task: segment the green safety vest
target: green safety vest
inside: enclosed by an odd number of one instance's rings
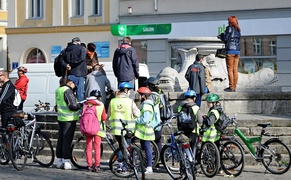
[[[194,104],[191,108],[195,116],[196,116],[199,109],[200,109],[199,106],[195,105]],[[196,124],[197,126],[196,127],[192,132],[198,135],[199,135],[199,131],[200,127],[198,121],[197,123],[197,118],[196,120]],[[180,112],[182,110],[182,106],[179,106],[178,108],[178,112]]]
[[[220,139],[220,136],[214,125],[219,118],[219,116],[220,116],[218,111],[214,109],[213,109],[206,115],[208,115],[212,112],[213,112],[216,118],[215,123],[208,128],[203,134],[202,138],[202,142],[208,142],[206,141],[214,142]]]
[[[122,125],[120,121],[120,119],[126,122],[127,122],[128,125],[126,127],[127,129],[132,131],[133,132],[135,128],[135,121],[133,117],[132,108],[133,104],[133,100],[129,98],[120,98],[116,97],[118,98],[113,98],[110,103],[110,118],[109,116],[110,125],[112,129],[112,134],[117,135],[121,135]]]
[[[141,114],[142,116],[145,111],[150,111],[152,114],[152,116],[148,123],[144,125],[145,124],[140,124],[138,123],[136,124],[135,135],[138,138],[142,140],[147,140],[152,141],[150,140],[155,140],[155,134],[153,129],[151,125],[150,124],[154,117],[153,105],[152,107],[151,105],[146,103],[142,105]]]
[[[106,127],[104,123],[106,122],[102,122],[101,115],[102,117],[102,113],[104,109],[104,104],[102,103],[101,105],[97,106],[96,105],[96,110],[99,122],[100,122],[100,129],[98,133],[96,134],[99,136],[104,138],[106,135]]]
[[[56,91],[56,97],[55,95],[57,108],[58,121],[66,122],[67,121],[78,121],[79,119],[79,111],[74,111],[70,110],[66,102],[65,101],[64,96],[64,92],[70,88],[66,86],[61,86],[63,87],[59,87]]]

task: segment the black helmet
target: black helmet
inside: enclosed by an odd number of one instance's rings
[[[90,96],[94,96],[98,98],[99,97],[101,97],[101,92],[98,90],[93,90],[90,92]]]

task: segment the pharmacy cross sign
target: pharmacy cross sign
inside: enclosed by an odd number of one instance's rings
[[[112,35],[117,36],[137,35],[154,35],[165,34],[169,34],[171,31],[171,24],[146,24],[142,25],[112,25],[111,27],[111,31]]]

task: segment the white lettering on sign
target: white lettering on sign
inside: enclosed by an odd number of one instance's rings
[[[143,27],[143,32],[154,32],[154,27],[145,27],[144,29]]]

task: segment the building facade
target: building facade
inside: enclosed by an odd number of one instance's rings
[[[7,69],[7,37],[5,31],[6,26],[7,28],[7,20],[8,16],[7,7],[7,0],[0,0],[0,68]]]

